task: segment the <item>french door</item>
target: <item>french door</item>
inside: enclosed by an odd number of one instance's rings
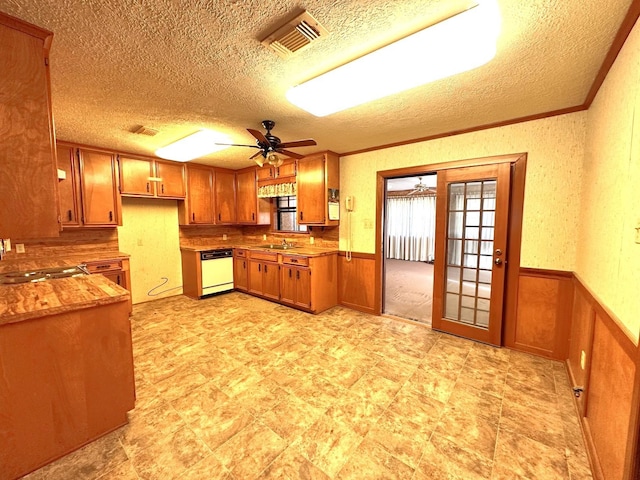
[[[501,345],[502,322],[509,207],[510,177],[510,163],[487,165],[443,170],[438,172],[436,224],[436,245],[432,323],[433,329],[496,345]]]

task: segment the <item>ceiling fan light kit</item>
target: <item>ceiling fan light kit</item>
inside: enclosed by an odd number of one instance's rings
[[[471,8],[321,75],[287,90],[286,97],[291,103],[319,117],[324,116],[470,70],[486,64],[495,56],[501,27],[501,18],[497,0],[479,0],[477,5]]]
[[[265,163],[278,167],[282,165],[283,161],[277,154],[278,153],[297,159],[304,157],[287,149],[291,148],[317,145],[316,141],[312,139],[299,140],[288,142],[282,142],[279,138],[270,133],[275,126],[275,122],[271,120],[263,120],[262,125],[266,130],[265,134],[257,130],[249,128],[247,130],[256,140],[256,145],[235,144],[223,143],[218,145],[254,148],[260,150],[249,158],[254,159],[259,167],[263,167]]]
[[[157,156],[165,159],[184,162],[198,158],[208,154],[228,148],[226,144],[217,142],[224,142],[230,140],[224,134],[207,129],[201,129],[201,130],[159,149],[155,152]]]

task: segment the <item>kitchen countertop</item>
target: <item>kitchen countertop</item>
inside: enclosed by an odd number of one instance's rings
[[[46,268],[73,266],[84,263],[116,259],[128,259],[130,255],[117,251],[105,251],[105,252],[74,254],[51,257],[26,257],[16,256],[0,261],[0,273],[19,272],[29,271]]]
[[[234,245],[222,246],[218,245],[214,246],[206,246],[208,245],[185,247],[181,247],[181,250],[186,251],[200,252],[202,251],[229,248],[255,250],[292,255],[302,255],[311,257],[335,254],[339,252],[338,248],[332,248],[308,246],[298,246],[284,250],[280,249],[273,249],[266,247],[261,247],[260,245],[244,244],[239,245]]]
[[[52,315],[128,300],[130,296],[129,292],[101,275],[85,275],[83,276],[54,279],[40,282],[9,285],[0,285],[0,326],[13,323],[45,316]]]

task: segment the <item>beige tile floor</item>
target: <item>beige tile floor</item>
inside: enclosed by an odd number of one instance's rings
[[[135,306],[132,321],[138,399],[129,424],[29,476],[35,479],[351,479],[589,479],[591,475],[563,364],[434,332],[426,327],[389,318],[373,316],[338,307],[316,317],[236,292],[200,301],[177,296]]]

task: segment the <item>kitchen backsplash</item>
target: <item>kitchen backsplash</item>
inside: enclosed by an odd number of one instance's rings
[[[59,237],[34,239],[11,238],[12,251],[7,253],[6,259],[27,259],[33,257],[47,257],[51,258],[62,256],[89,254],[96,252],[118,252],[118,235],[116,228],[79,228],[62,231]],[[16,253],[16,244],[25,244],[25,254]]]

